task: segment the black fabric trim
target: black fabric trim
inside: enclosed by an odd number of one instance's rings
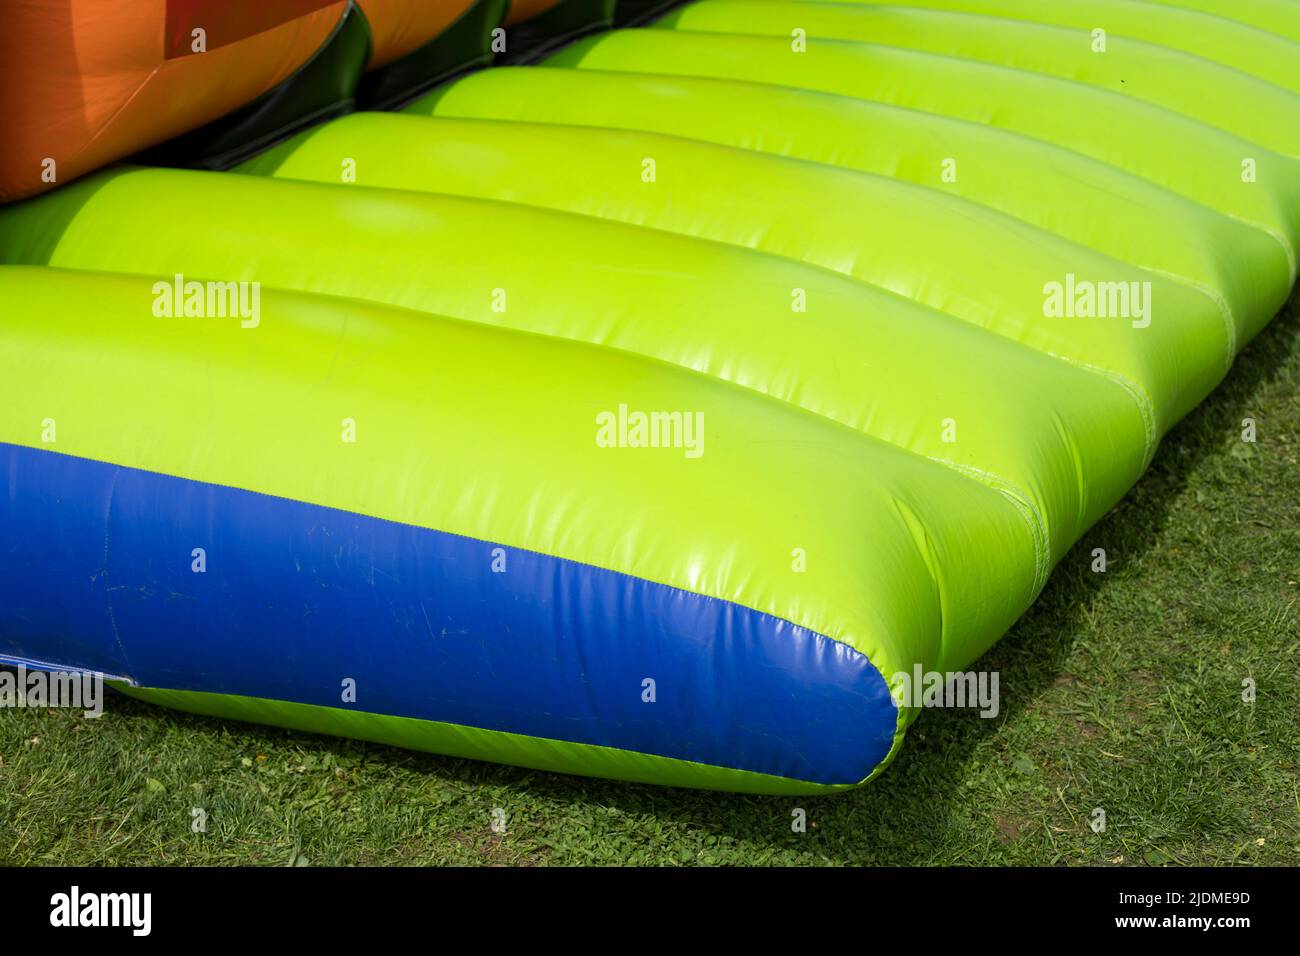
[[[382,68],[363,75],[356,92],[357,109],[391,110],[400,108],[434,87],[491,62],[494,55],[491,51],[491,32],[505,17],[510,0],[477,0],[451,26],[414,51]]]
[[[500,61],[507,65],[528,65],[538,61],[581,38],[610,28],[614,23],[617,0],[563,0],[556,7],[534,18],[507,29],[507,51]]]
[[[615,28],[638,27],[654,21],[692,0],[617,0],[614,23]]]

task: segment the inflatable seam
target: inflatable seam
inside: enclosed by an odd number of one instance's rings
[[[752,254],[786,261],[862,285],[1007,342],[1015,346],[1109,378],[1127,391],[1137,404],[1144,428],[1143,468],[1151,462],[1157,441],[1157,429],[1153,403],[1142,387],[1120,373],[1032,346],[931,304],[853,274],[781,253],[705,236],[677,232],[629,220],[607,219],[589,214],[490,197],[474,197],[479,202],[523,206],[561,216],[595,218],[632,228],[678,236],[694,241],[746,250]],[[1045,517],[1032,502],[1032,496],[1010,480],[974,466],[959,465],[948,459],[931,456],[868,432],[843,419],[757,387],[726,378],[708,370],[682,364],[644,352],[627,349],[601,341],[573,340],[667,364],[788,405],[815,417],[841,425],[868,439],[877,441],[906,454],[952,468],[969,479],[992,487],[1013,503],[1026,522],[1036,550],[1035,593],[1045,582],[1051,562]],[[982,220],[1009,219],[1041,233],[1057,235],[1048,230],[972,200],[932,190],[974,208]],[[933,189],[884,175],[864,172],[859,174],[898,185],[900,189]],[[534,333],[559,338],[569,338],[552,332]],[[1097,252],[1084,244],[1064,239],[1074,245]],[[798,162],[814,162],[790,157]]]
[[[1154,403],[1141,385],[1118,372],[1051,352],[1044,352],[1064,362],[1109,379],[1124,389],[1130,396],[1137,407],[1143,423],[1145,439],[1144,443],[1143,468],[1147,467],[1153,459],[1159,437]]]
[[[890,3],[895,8],[945,18],[969,21],[977,20],[992,21],[989,25],[992,29],[1000,29],[1000,23],[1008,23],[1073,37],[1079,32],[1077,27],[1018,16],[979,10],[969,10]],[[1163,51],[1171,56],[1196,60],[1215,69],[1233,72],[1249,80],[1270,86],[1281,92],[1295,95],[1293,91],[1257,74],[1251,73],[1233,64],[1211,58],[1193,50],[1168,45],[1157,40],[1107,29],[1108,36],[1121,39],[1139,49],[1134,52],[1142,53],[1142,47]],[[1014,69],[1025,69],[1031,72],[1066,79],[1100,89],[1109,89],[1089,81],[1024,67],[1010,66]],[[1200,12],[1179,6],[1166,8],[1180,11],[1184,14],[1196,15]],[[890,44],[881,44],[922,52],[932,52],[915,47]],[[1218,19],[1225,19],[1212,14],[1200,14]],[[1144,98],[1141,102],[1160,105]],[[1137,1],[1145,6],[1150,6],[1143,0]],[[983,63],[994,62],[986,60],[974,60]]]
[[[1264,33],[1290,43],[1297,43],[1294,37],[1290,35],[1276,32],[1271,26],[1265,27],[1253,22],[1238,19],[1224,11],[1211,11],[1195,7],[1188,7],[1180,3],[1172,3],[1167,0],[1144,0],[1144,4],[1152,2],[1163,7],[1171,7],[1189,14],[1194,14],[1233,23],[1249,29]]]
[[[1288,42],[1294,42],[1288,37],[1258,25],[1226,16],[1221,12],[1216,12],[1185,6],[1177,2],[1163,2],[1159,0],[1133,0],[1136,4],[1144,8],[1144,14],[1157,17],[1161,14],[1219,21],[1236,25],[1242,29],[1261,33]],[[996,13],[980,10],[963,10],[909,3],[896,4],[891,2],[890,6],[927,12],[941,12],[1044,26],[1067,30],[1076,29],[1064,24],[1047,22],[1033,19],[1021,14],[1004,11]],[[1162,43],[1128,34],[1110,31],[1110,35],[1123,37],[1129,40],[1148,44],[1207,59],[1196,53],[1176,47],[1167,47]]]
[[[1228,218],[1263,232],[1279,242],[1288,260],[1292,284],[1300,273],[1297,253],[1291,240],[1274,228],[1217,208],[1137,171],[1085,152],[1065,143],[962,115],[908,105],[878,93],[856,92],[800,86],[789,82],[762,81],[705,72],[662,73],[647,69],[611,71],[621,75],[654,78],[710,80],[759,86],[770,86],[824,96],[841,97],[963,124],[993,133],[1013,137],[1063,150],[1167,192]],[[1278,153],[1240,135],[1147,101],[1128,98],[1100,87],[1054,75],[944,54],[849,40],[829,40],[835,44],[871,47],[914,56],[949,60],[979,68],[995,69],[1023,75],[1028,78],[1054,80],[1096,93],[1112,96],[1130,105],[1159,111],[1184,122],[1292,160],[1300,160],[1300,156]],[[608,69],[556,63],[548,68],[595,74],[612,72]],[[671,31],[679,34],[719,38],[736,37],[740,35],[691,31]]]
[[[878,46],[925,56],[937,56],[1005,70],[1050,78],[1109,95],[1118,96],[1126,101],[1162,111],[1251,144],[1273,152],[1277,151],[1235,132],[1151,100],[1125,97],[1111,89],[1088,81],[1053,73],[952,54],[938,53],[913,47],[880,44],[837,38],[827,38],[840,43],[860,43],[867,46]],[[1266,85],[1294,97],[1298,94],[1266,79],[1247,72],[1231,65],[1210,59],[1199,54],[1153,41],[1119,34],[1131,43],[1167,51],[1172,55],[1200,61],[1219,69],[1228,70],[1252,81]],[[1297,256],[1291,241],[1270,227],[1249,221],[1233,214],[1220,213],[1268,233],[1281,244],[1288,261],[1290,281],[1293,285],[1297,277]],[[955,13],[977,19],[1004,19],[1052,30],[1069,30],[1057,25],[1014,17],[1006,17],[983,13],[972,13],[964,11],[941,11],[947,13]],[[1300,155],[1279,152],[1277,154],[1293,160],[1300,160]],[[905,8],[934,12],[929,8],[909,7]],[[1195,14],[1200,12],[1179,7],[1181,11]],[[1236,351],[1234,344],[1231,355],[1235,359]],[[1216,15],[1204,14],[1219,19],[1226,19]],[[1128,172],[1118,167],[1110,166],[1123,172]],[[1246,24],[1248,28],[1259,29]],[[1053,142],[1062,148],[1069,148]],[[989,129],[999,129],[989,125]],[[1052,142],[1047,139],[1040,142]]]
[[[932,183],[916,182],[887,174],[830,165],[834,169],[868,177],[881,183],[892,184],[906,201],[908,193],[916,189],[937,199],[940,208],[947,203],[961,203],[973,217],[992,228],[999,228],[1007,221],[1017,223],[1024,229],[1051,236],[1063,243],[1118,262],[1124,261],[1111,254],[1045,226],[1026,219],[975,198],[943,189]],[[1232,306],[1217,288],[1188,276],[1133,262],[1128,262],[1134,269],[1167,279],[1209,297],[1223,320],[1227,342],[1225,371],[1230,368],[1237,352],[1237,326]],[[843,272],[849,277],[896,294],[893,290],[847,272]],[[822,164],[797,157],[778,157],[800,163]],[[911,296],[903,296],[928,308],[937,308]],[[753,246],[746,246],[760,252],[766,251]]]
[[[832,161],[723,141],[703,140],[691,135],[637,126],[612,126],[543,120],[467,116],[458,118],[481,122],[520,123],[527,126],[549,126],[614,133],[629,132],[747,151],[778,159],[827,167],[923,190],[930,194],[963,201],[991,213],[986,218],[1003,217],[1055,237],[1060,240],[1180,284],[1209,296],[1225,318],[1228,343],[1226,367],[1230,367],[1237,353],[1237,323],[1232,305],[1217,288],[1188,276],[1141,263],[1095,247],[1042,223],[1036,222],[984,198],[943,188],[931,182],[910,179],[893,173],[842,165]],[[880,109],[956,123],[981,130],[997,138],[1029,140],[1038,148],[1067,153],[1087,163],[1102,167],[1111,173],[1138,182],[1146,189],[1168,194],[1179,202],[1195,204],[1211,213],[1267,235],[1280,245],[1287,260],[1290,284],[1295,282],[1297,268],[1296,255],[1289,240],[1277,229],[1208,207],[1152,181],[1098,159],[1071,151],[1053,142],[1029,138],[1013,131],[888,103],[862,100]],[[748,85],[748,81],[725,81]]]
[[[1114,173],[1136,181],[1151,189],[1166,193],[1185,203],[1189,203],[1264,234],[1276,241],[1281,247],[1288,264],[1290,284],[1294,284],[1300,271],[1295,245],[1287,235],[1275,227],[1246,218],[1239,214],[1218,209],[1145,175],[1093,155],[1081,152],[1063,143],[1030,135],[1015,129],[988,124],[961,116],[934,112],[887,100],[869,98],[854,94],[829,92],[798,87],[784,87],[818,95],[838,96],[861,101],[882,109],[912,114],[948,123],[955,123],[983,131],[993,138],[1004,138],[1023,141],[1034,146],[1067,153],[1079,160],[1104,167]],[[724,82],[741,83],[756,85],[769,85],[747,80],[724,79]],[[963,198],[980,205],[988,205],[980,200],[963,194]],[[923,183],[914,183],[920,186],[941,191],[936,185]],[[1236,136],[1217,127],[1201,124],[1230,136]],[[681,79],[711,79],[682,74]],[[990,206],[1007,215],[1020,220],[1015,214]],[[630,74],[626,75],[661,76],[666,74]],[[1059,235],[1043,226],[1037,227]],[[1194,279],[1183,280],[1194,284]],[[1078,240],[1068,240],[1083,245]],[[820,160],[805,160],[813,163]],[[1138,268],[1147,268],[1133,263]],[[1157,272],[1156,268],[1147,270]],[[1145,101],[1137,101],[1146,105]]]
[[[1226,373],[1231,367],[1236,357],[1238,345],[1237,322],[1231,305],[1218,290],[1208,284],[1162,270],[1151,268],[1146,270],[1184,285],[1210,298],[1223,321],[1226,344],[1224,369]]]
[[[945,459],[934,458],[930,459],[942,463],[960,473],[966,474],[987,484],[1012,503],[1025,519],[1033,539],[1035,552],[1035,567],[1033,592],[1036,596],[1045,585],[1051,561],[1051,548],[1045,516],[1024,490],[995,474],[977,467]]]
[[[627,350],[604,342],[592,342],[596,347],[633,355],[642,359],[669,364],[692,374],[706,377],[725,386],[756,394],[798,410],[805,414],[850,430],[859,438],[878,443],[906,455],[941,466],[971,481],[989,487],[1010,503],[1025,522],[1032,542],[1034,557],[1033,594],[1040,593],[1051,567],[1051,548],[1045,516],[1034,503],[1029,493],[1008,479],[984,469],[925,454],[864,430],[832,414],[783,397],[761,388],[720,376],[709,370],[678,364],[645,353]],[[1146,410],[1139,402],[1147,437],[1147,447],[1143,461],[1144,468],[1154,452],[1154,421],[1148,426]],[[1081,366],[1095,373],[1101,373],[1113,378],[1135,397],[1141,393],[1137,386],[1115,373],[1090,366]],[[873,653],[847,645],[867,657],[874,667],[879,656],[877,647]],[[1015,344],[1034,352],[1058,359],[1062,357],[1007,339]],[[933,310],[957,322],[965,321],[942,310]],[[759,250],[753,250],[762,255],[775,255]],[[1062,359],[1072,365],[1081,365],[1068,359]],[[815,264],[808,264],[811,268],[823,269]],[[986,334],[993,335],[997,333],[982,329]],[[897,295],[889,289],[886,294]]]
[[[869,177],[881,183],[893,184],[906,200],[909,191],[919,190],[934,197],[941,197],[940,206],[945,202],[961,203],[983,223],[995,228],[1007,220],[1020,224],[1023,228],[1054,237],[1059,241],[1109,259],[1122,260],[1085,243],[976,199],[942,189],[931,183],[917,183],[894,176],[863,170],[844,170],[848,172]],[[1218,289],[1188,276],[1136,263],[1127,263],[1135,269],[1170,280],[1209,297],[1223,321],[1227,342],[1224,369],[1229,370],[1237,354],[1237,326],[1232,306]],[[850,273],[841,273],[879,288],[886,288]],[[819,164],[815,161],[782,156],[795,162]],[[910,296],[905,297],[931,309],[935,307]],[[958,316],[952,316],[963,321],[968,321]],[[831,166],[837,170],[845,167]],[[749,246],[761,252],[766,251]]]
[[[616,75],[646,80],[663,79],[687,82],[694,81],[757,87],[774,86],[816,97],[836,97],[858,101],[879,109],[909,114],[930,121],[957,124],[982,132],[992,138],[1022,141],[1035,147],[1069,154],[1072,159],[1103,167],[1112,173],[1139,183],[1145,188],[1165,193],[1179,202],[1194,206],[1264,234],[1279,244],[1288,263],[1290,284],[1294,284],[1300,271],[1295,246],[1286,234],[1273,227],[1209,205],[1145,175],[1053,140],[1039,138],[1014,129],[992,125],[962,116],[935,112],[896,102],[862,95],[716,75],[684,73],[657,73],[644,70],[620,71]],[[634,131],[720,145],[872,175],[896,179],[946,195],[955,195],[932,184],[836,163],[831,159],[812,158],[750,144],[698,138],[694,136],[638,126],[608,126],[503,115],[473,109],[446,114],[454,118],[569,126],[621,131]],[[1080,245],[1086,244],[969,195],[957,193],[962,198]],[[532,68],[558,70],[595,79],[610,70],[569,66],[539,66]],[[1138,268],[1157,273],[1156,269],[1142,266],[1127,259],[1118,259]],[[444,114],[435,112],[427,115],[436,117]]]
[[[1247,219],[1236,214],[1225,214],[1229,218],[1242,224],[1263,232],[1279,243],[1287,259],[1289,271],[1289,282],[1293,285],[1296,281],[1298,272],[1297,255],[1293,242],[1286,234],[1270,226]]]
[[[1285,153],[1235,132],[1153,101],[1126,96],[1102,86],[1071,77],[953,54],[937,53],[920,49],[859,41],[832,39],[824,42],[867,47],[922,58],[935,58],[1005,73],[1019,74],[1040,82],[1044,80],[1057,82],[1144,109],[1161,112],[1184,122],[1202,127],[1294,160],[1300,160],[1300,154]],[[729,34],[711,34],[715,36],[726,36]],[[1261,83],[1267,82],[1254,78]]]
[[[928,455],[867,431],[829,412],[821,411],[758,387],[720,376],[711,371],[673,362],[645,353],[629,350],[603,342],[591,342],[596,347],[629,354],[645,360],[664,363],[692,374],[706,377],[725,386],[760,395],[767,399],[781,403],[808,415],[850,430],[859,438],[878,443],[905,455],[941,466],[971,481],[989,487],[1010,502],[1024,520],[1033,544],[1035,567],[1033,579],[1033,593],[1037,594],[1045,583],[1051,564],[1051,549],[1045,516],[1034,503],[1029,493],[1010,480],[987,470]],[[1091,366],[1080,366],[1115,378],[1133,395],[1138,387],[1119,376]],[[1062,358],[1052,353],[1030,348],[1012,340],[1008,340],[1031,351],[1057,359]],[[853,648],[868,657],[874,667],[876,657],[858,648]],[[934,310],[954,321],[965,321],[940,310]],[[1154,431],[1153,423],[1148,431],[1148,446],[1153,444],[1151,437]],[[1149,461],[1154,449],[1149,449],[1144,458],[1144,467]],[[982,330],[991,336],[999,333]],[[1079,365],[1071,360],[1062,359],[1070,364]],[[1144,428],[1148,422],[1143,414]],[[754,250],[760,254],[770,255],[759,250]],[[823,268],[810,264],[811,268]]]
[[[724,386],[748,392],[785,405],[813,417],[849,430],[861,439],[878,443],[899,453],[944,467],[970,481],[989,487],[1012,504],[1024,521],[1033,544],[1035,564],[1033,593],[1037,594],[1045,583],[1052,561],[1046,519],[1027,491],[1008,479],[984,469],[925,454],[878,435],[873,434],[833,414],[775,394],[763,388],[721,376],[709,370],[682,364],[647,353],[627,349],[601,341],[568,338],[554,333],[529,332],[587,344],[600,348],[635,356],[639,359],[663,363],[691,374],[705,377]],[[1070,360],[1050,352],[1033,348],[938,309],[897,294],[891,290],[881,289],[886,295],[893,295],[933,311],[953,321],[974,327],[989,335],[995,335],[1020,347],[1114,379],[1138,400],[1147,438],[1143,462],[1144,468],[1154,452],[1154,419],[1149,424],[1147,410],[1138,397],[1143,394],[1138,386],[1116,373]],[[877,288],[882,288],[812,263],[802,263],[810,268],[824,271]],[[778,258],[787,257],[752,249],[756,254]],[[869,658],[875,667],[875,657],[854,647]],[[718,242],[711,239],[697,239],[704,242]],[[637,224],[636,228],[654,229]]]
[[[1006,478],[974,466],[963,465],[920,452],[870,432],[842,418],[776,394],[763,387],[743,383],[706,369],[684,364],[646,352],[624,348],[605,341],[574,338],[551,331],[526,330],[505,326],[492,326],[500,329],[577,342],[637,357],[642,360],[665,364],[723,385],[767,398],[819,419],[846,428],[859,437],[882,444],[897,452],[949,468],[967,479],[994,489],[1014,506],[1024,520],[1032,540],[1035,554],[1034,593],[1041,589],[1051,568],[1051,553],[1046,519],[1027,491]],[[1112,377],[1134,396],[1145,394],[1138,387],[1117,373],[1081,363],[1029,345],[924,302],[855,275],[795,257],[721,239],[677,232],[628,220],[606,219],[590,214],[490,197],[474,197],[476,202],[538,209],[555,216],[597,219],[628,227],[746,251],[753,255],[795,263],[800,266],[871,288],[886,296],[896,298],[1026,350]],[[1148,423],[1148,409],[1140,403],[1146,435],[1144,467],[1154,450],[1154,420]],[[948,197],[975,207],[982,219],[1008,218],[1021,222],[994,209],[956,197]],[[862,173],[908,190],[913,184],[877,174]],[[479,322],[475,319],[461,318],[454,321]],[[1028,228],[1049,232],[1031,224]],[[387,189],[367,186],[361,189]]]

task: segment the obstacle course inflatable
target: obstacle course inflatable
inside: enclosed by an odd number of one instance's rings
[[[1300,238],[1300,7],[1285,0],[823,2],[708,0],[687,4],[401,2],[233,4],[157,2],[95,38],[116,97],[6,103],[20,134],[1,165],[0,224],[0,458],[0,661],[105,672],[123,692],[180,709],[577,774],[765,793],[816,793],[860,785],[887,766],[916,712],[903,688],[913,674],[966,669],[1027,609],[1064,553],[1140,479],[1163,434],[1209,393],[1291,293]],[[30,4],[9,44],[57,49],[56,4]],[[33,88],[20,56],[4,88]],[[146,105],[170,69],[166,109]]]

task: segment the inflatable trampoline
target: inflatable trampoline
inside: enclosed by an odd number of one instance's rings
[[[736,791],[815,794],[856,786],[882,772],[919,711],[904,689],[910,675],[967,669],[1033,602],[1057,561],[1142,476],[1164,434],[1210,392],[1291,293],[1300,238],[1300,5],[1290,0],[927,0],[920,2],[489,0],[231,3],[159,0],[128,5],[34,1],[10,11],[0,48],[6,144],[0,161],[0,663],[101,672],[126,694],[182,710],[569,773]]]

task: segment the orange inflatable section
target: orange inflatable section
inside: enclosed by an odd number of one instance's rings
[[[513,0],[504,24],[511,26],[533,18],[559,5],[562,0]]]
[[[99,167],[203,125],[250,102],[292,75],[330,38],[348,5],[347,0],[261,0],[253,5],[220,0],[27,0],[7,6],[0,35],[0,118],[8,140],[0,156],[0,201],[10,201],[44,191]],[[394,48],[409,34],[395,29]],[[439,0],[438,7],[453,7],[461,0]],[[381,0],[377,6],[401,6]]]
[[[458,20],[473,4],[476,0],[424,0],[420,3],[409,0],[359,0],[359,5],[370,24],[372,35],[372,55],[368,65],[369,69],[380,68],[410,53],[440,34]]]

